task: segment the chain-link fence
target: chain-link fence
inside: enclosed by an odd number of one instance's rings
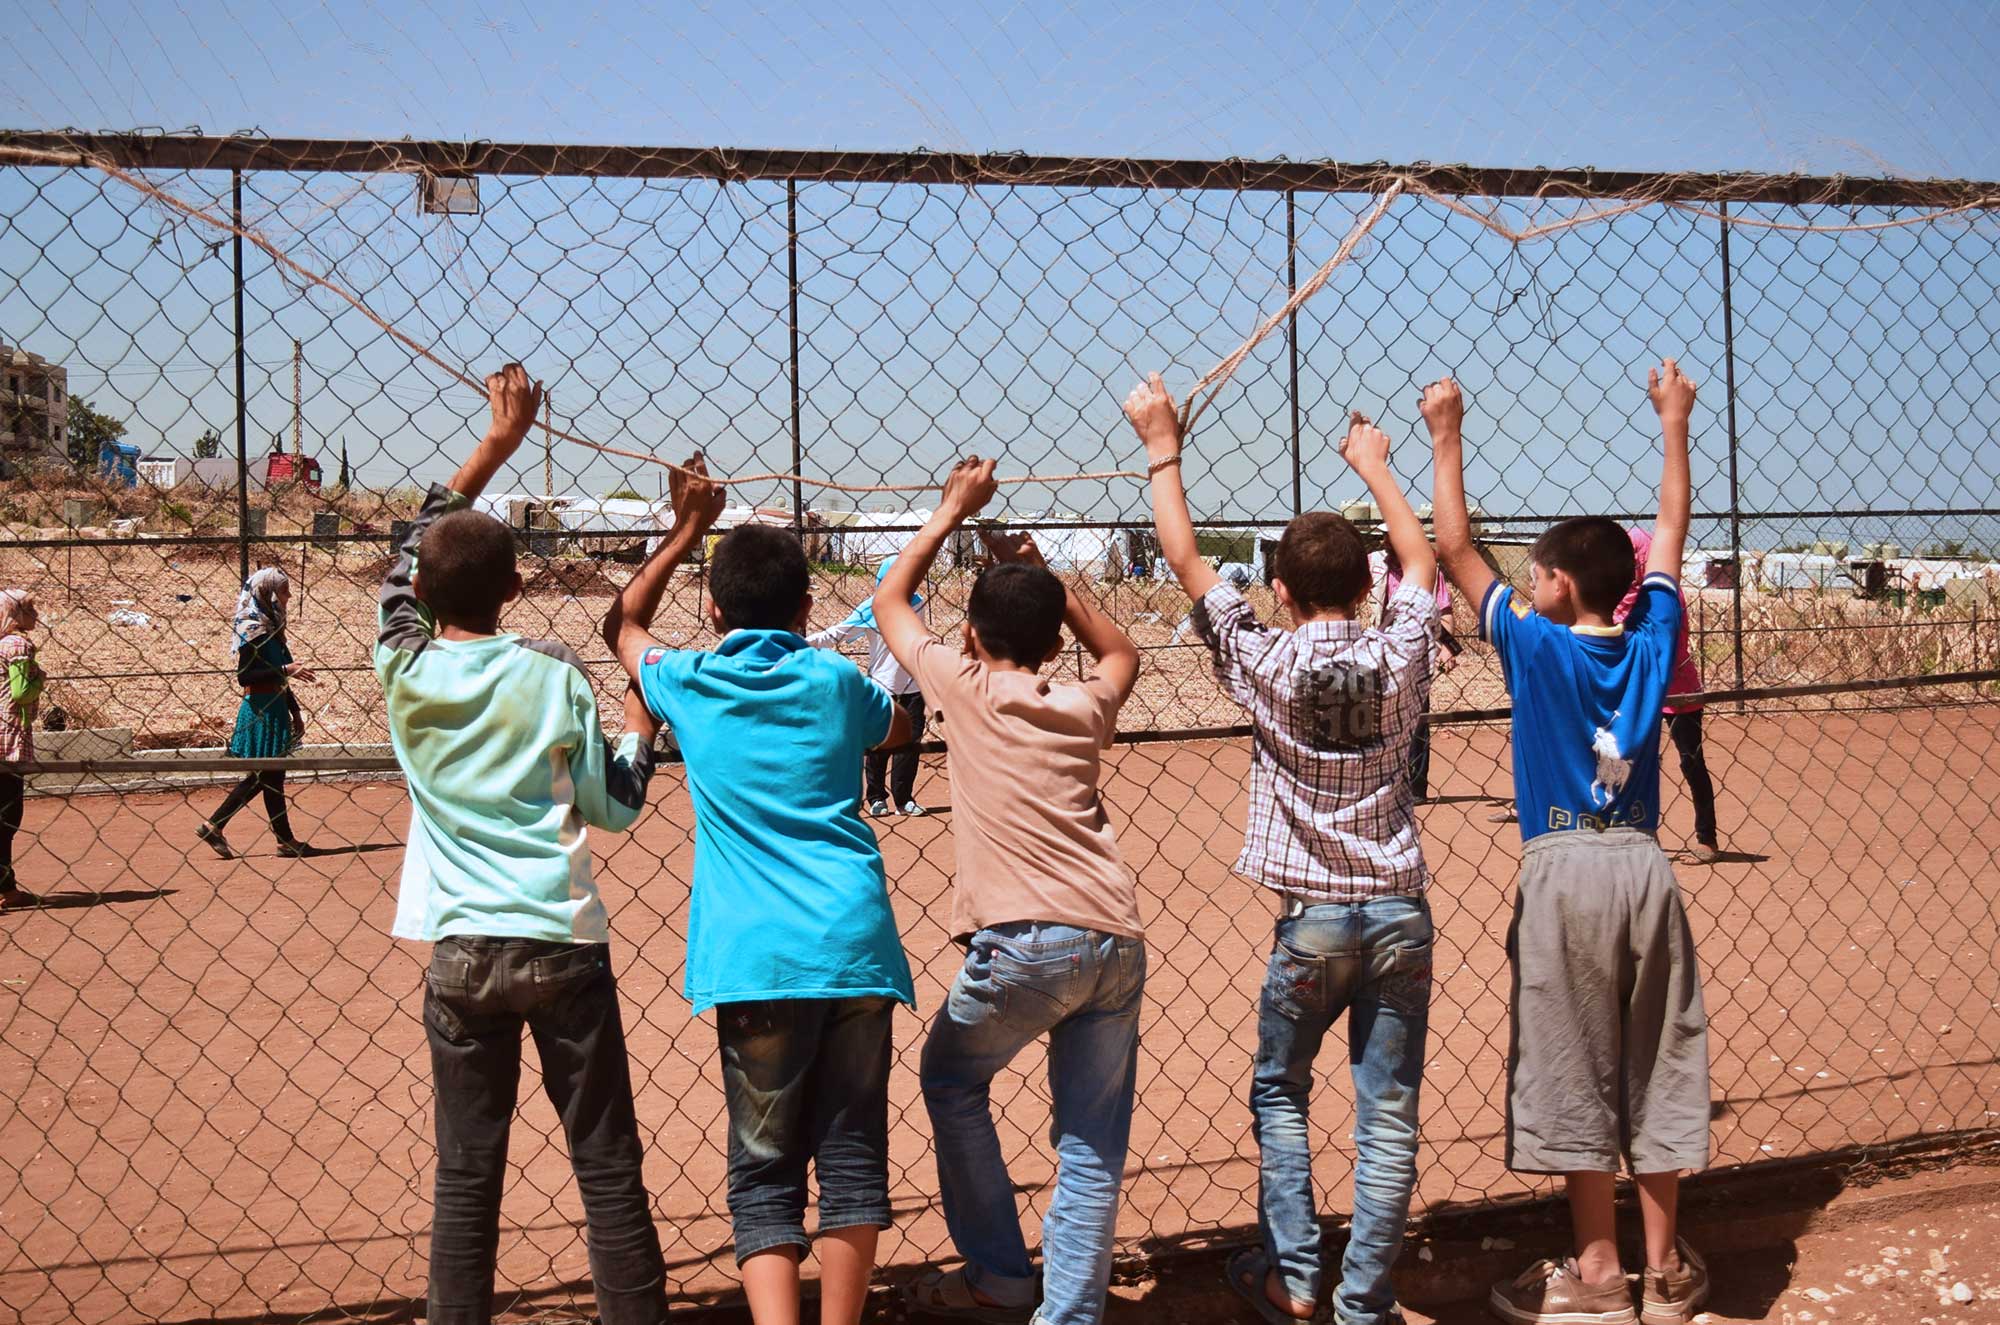
[[[506,626],[571,644],[597,676],[612,726],[620,687],[595,626],[657,524],[665,472],[552,434],[777,478],[733,489],[728,517],[797,526],[815,558],[818,625],[845,617],[930,500],[818,487],[928,483],[965,450],[1000,455],[1007,474],[1128,470],[1135,449],[1116,403],[1139,372],[1164,367],[1173,386],[1224,356],[1355,228],[1384,172],[1320,166],[834,156],[7,135],[0,164],[0,341],[7,343],[0,582],[35,594],[47,689],[16,869],[43,905],[0,915],[0,1304],[31,1321],[329,1319],[389,1311],[422,1294],[431,1168],[430,1071],[415,1010],[422,953],[387,938],[407,811],[367,658],[391,539],[476,435],[484,404],[383,327],[468,370],[517,358],[550,383],[552,419],[494,485],[491,508],[519,529],[527,591]],[[1688,598],[1724,852],[1712,866],[1680,856],[1712,1013],[1717,1163],[1750,1164],[1993,1124],[2000,885],[1996,826],[2000,421],[2000,241],[1978,185],[1420,170],[1328,287],[1250,354],[1190,440],[1187,476],[1206,554],[1250,566],[1298,509],[1371,511],[1329,443],[1357,406],[1390,423],[1406,485],[1428,488],[1416,390],[1447,371],[1466,385],[1479,539],[1510,579],[1548,520],[1585,511],[1649,521],[1658,461],[1642,366],[1671,353],[1701,377]],[[1104,789],[1141,889],[1153,958],[1121,1249],[1136,1257],[1239,1234],[1255,1217],[1256,1153],[1244,1100],[1272,908],[1228,869],[1241,840],[1249,743],[1154,556],[1141,483],[1070,478],[1006,489],[1007,515],[1132,632],[1146,658]],[[1422,1208],[1541,1192],[1502,1165],[1507,923],[1517,854],[1498,664],[1456,605],[1463,658],[1437,682],[1424,839],[1440,936],[1418,1197]],[[723,1116],[712,1029],[680,997],[693,818],[671,763],[632,835],[597,838],[657,1212],[677,1295],[706,1300],[731,1291]],[[315,853],[279,858],[254,803],[229,828],[241,857],[222,861],[193,834],[250,766],[222,757],[238,700],[229,617],[246,570],[286,569],[306,743],[286,761],[291,822]],[[588,1310],[582,1225],[556,1120],[529,1071],[511,1153],[500,1278],[514,1310]],[[940,1003],[959,958],[947,932],[952,827],[940,752],[930,752],[916,794],[936,814],[876,821],[924,1015]],[[951,1260],[914,1073],[923,1021],[899,1017],[893,1094],[891,1267]],[[1002,1139],[1034,1220],[1052,1182],[1042,1064],[1026,1058],[995,1087]],[[1315,1103],[1322,1208],[1347,1208],[1351,1088],[1330,1052]],[[675,644],[708,642],[698,565],[674,581],[658,629]],[[956,629],[973,569],[947,556],[926,587],[934,630]],[[1669,758],[1664,840],[1689,846],[1693,810]],[[1522,243],[1496,232],[1589,215],[1609,197],[1648,203]]]

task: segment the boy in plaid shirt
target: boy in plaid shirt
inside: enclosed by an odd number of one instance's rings
[[[1264,1243],[1230,1260],[1230,1285],[1267,1321],[1280,1325],[1315,1315],[1322,1292],[1321,1232],[1314,1208],[1307,1114],[1315,1058],[1333,1022],[1346,1012],[1356,1103],[1355,1208],[1334,1309],[1343,1325],[1399,1321],[1389,1276],[1402,1243],[1415,1176],[1419,1100],[1432,969],[1432,924],[1408,770],[1412,740],[1424,719],[1439,628],[1435,560],[1419,522],[1388,467],[1389,438],[1357,412],[1340,452],[1369,487],[1406,574],[1385,607],[1383,627],[1367,630],[1356,620],[1371,588],[1367,551],[1356,528],[1338,513],[1308,512],[1289,523],[1275,554],[1271,588],[1297,626],[1291,633],[1265,627],[1242,594],[1199,558],[1183,487],[1179,416],[1157,373],[1129,397],[1125,411],[1147,447],[1156,528],[1163,554],[1193,600],[1195,627],[1212,653],[1219,682],[1250,714],[1254,735],[1249,817],[1236,872],[1278,894],[1281,909],[1259,1011],[1259,1037],[1250,1102],[1262,1156],[1260,1214]]]

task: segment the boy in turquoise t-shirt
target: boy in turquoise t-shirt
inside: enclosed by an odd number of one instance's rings
[[[412,813],[393,934],[434,944],[424,995],[424,1021],[435,1077],[437,1152],[428,1309],[431,1325],[486,1325],[491,1316],[499,1214],[524,1027],[533,1033],[547,1092],[563,1124],[583,1201],[598,1315],[605,1325],[659,1325],[666,1320],[664,1265],[647,1195],[625,1041],[608,946],[609,922],[591,873],[589,831],[629,829],[645,805],[656,723],[628,693],[625,736],[614,747],[600,727],[596,698],[581,660],[561,643],[526,640],[499,627],[502,610],[521,592],[512,530],[486,514],[464,509],[515,451],[539,410],[541,391],[512,363],[487,379],[493,426],[447,487],[433,486],[381,589],[379,638],[373,655],[396,753],[407,779]],[[664,561],[686,555],[702,528],[699,518],[679,522]]]
[[[913,984],[889,901],[878,842],[860,814],[862,753],[909,740],[910,719],[883,688],[838,656],[813,648],[801,635],[812,605],[805,551],[792,530],[751,524],[728,532],[710,560],[711,620],[723,638],[713,651],[669,650],[648,634],[673,564],[657,556],[627,586],[604,621],[605,640],[640,687],[650,712],[670,723],[683,753],[697,827],[684,988],[697,1013],[715,1007],[729,1128],[729,1196],[738,1259],[753,1315],[760,1322],[797,1320],[808,1161],[818,1170],[822,1320],[832,1325],[859,1321],[880,1229],[891,1224],[887,1179],[887,1088],[894,1003],[914,1004]],[[675,487],[712,516],[723,500],[696,458]]]

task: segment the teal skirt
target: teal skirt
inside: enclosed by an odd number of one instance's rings
[[[231,756],[242,758],[277,758],[290,754],[295,747],[290,705],[287,692],[244,696],[239,708],[228,751]]]

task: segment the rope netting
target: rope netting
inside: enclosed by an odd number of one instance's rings
[[[505,624],[571,645],[590,667],[614,730],[622,685],[596,624],[664,518],[664,470],[697,449],[732,483],[725,522],[795,526],[814,560],[815,625],[842,619],[921,520],[948,465],[966,451],[1003,457],[1005,512],[1135,637],[1145,658],[1104,791],[1140,885],[1153,960],[1120,1250],[1135,1259],[1238,1236],[1255,1220],[1257,1154],[1244,1102],[1271,908],[1229,869],[1241,840],[1249,744],[1153,548],[1138,448],[1117,407],[1134,378],[1159,368],[1189,399],[1186,477],[1205,555],[1254,567],[1297,510],[1374,515],[1332,445],[1357,407],[1390,429],[1404,486],[1429,496],[1416,392],[1445,373],[1464,384],[1477,539],[1506,578],[1525,584],[1525,547],[1551,519],[1590,512],[1649,522],[1658,464],[1643,367],[1671,354],[1701,378],[1687,598],[1723,854],[1697,866],[1688,782],[1667,759],[1666,823],[1706,965],[1719,1164],[1741,1165],[1990,1127],[2000,925],[1994,806],[2000,538],[2000,241],[1982,185],[1253,165],[44,137],[0,138],[1,582],[36,594],[48,691],[16,869],[44,906],[0,915],[0,1165],[8,1196],[0,1302],[24,1320],[341,1319],[421,1298],[432,1164],[429,1065],[415,1008],[422,954],[387,938],[407,811],[368,658],[390,541],[484,426],[483,372],[515,359],[549,384],[550,412],[486,500],[519,534],[527,592]],[[1461,658],[1435,685],[1424,835],[1439,936],[1419,1209],[1546,1192],[1501,1164],[1510,890],[1517,854],[1498,663],[1455,604]],[[733,1291],[715,1033],[679,996],[693,830],[685,787],[668,764],[633,835],[596,838],[657,1213],[677,1296],[704,1301]],[[278,858],[254,802],[231,827],[241,858],[218,860],[193,832],[250,766],[222,757],[237,702],[228,620],[245,567],[287,570],[307,742],[286,761],[292,824],[320,853]],[[558,1127],[528,1060],[509,1174],[500,1275],[512,1311],[588,1313],[581,1219]],[[952,827],[940,748],[924,754],[915,799],[940,813],[875,822],[925,1013],[949,987]],[[914,1071],[922,1023],[897,1021],[889,1274],[951,1259]],[[1043,1065],[1029,1056],[995,1084],[1003,1143],[1036,1223],[1052,1181]],[[1329,1053],[1313,1111],[1323,1210],[1349,1202],[1351,1086]],[[925,591],[939,633],[956,629],[977,563],[970,540],[941,559]],[[710,643],[699,565],[676,577],[658,622],[669,643]]]

